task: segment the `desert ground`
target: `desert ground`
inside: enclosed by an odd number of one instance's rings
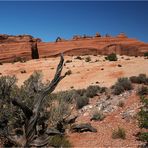
[[[128,121],[125,119],[123,119],[123,113],[131,112],[135,115],[138,110],[140,105],[140,101],[139,96],[136,95],[135,90],[132,90],[129,94],[129,92],[120,95],[116,98],[113,99],[119,101],[118,99],[124,100],[124,107],[116,107],[112,112],[108,113],[105,119],[101,121],[90,121],[90,117],[94,108],[95,104],[98,103],[102,96],[97,96],[90,99],[89,105],[82,109],[78,111],[79,116],[76,121],[78,123],[84,123],[88,122],[97,129],[97,133],[86,132],[82,133],[67,133],[70,143],[75,147],[132,147],[137,147],[142,143],[139,141],[137,141],[135,136],[138,131],[140,131],[136,120],[134,119]],[[82,59],[77,59],[77,56],[64,56],[65,62],[63,69],[63,74],[71,69],[71,74],[66,76],[58,85],[55,91],[59,91],[75,89],[86,88],[90,85],[97,85],[101,86],[110,87],[116,82],[118,78],[123,77],[137,76],[141,73],[148,75],[148,59],[142,57],[138,57],[122,56],[118,55],[118,61],[109,61],[105,60],[105,56],[96,55],[98,56],[86,55],[88,56],[81,56]],[[26,79],[35,71],[42,71],[43,77],[43,81],[45,83],[53,78],[56,68],[60,58],[59,57],[55,58],[47,58],[27,61],[23,63],[19,62],[13,63],[5,63],[0,66],[0,75],[16,75],[18,81],[17,83],[20,87]],[[126,134],[126,139],[112,139],[112,132],[119,127],[125,128]],[[88,62],[84,61],[89,56],[91,60]]]
[[[87,87],[90,85],[96,85],[108,87],[112,86],[116,81],[119,77],[125,77],[136,76],[141,73],[147,74],[148,76],[148,60],[143,57],[118,56],[118,61],[109,61],[105,60],[104,56],[94,56],[90,55],[91,62],[85,62],[85,58],[89,56],[81,56],[83,60],[76,59],[77,56],[64,56],[65,60],[65,64],[63,70],[63,74],[69,70],[71,70],[71,74],[62,80],[55,90],[56,91],[68,90],[72,88],[78,89]],[[27,61],[24,63],[17,62],[15,63],[5,63],[2,65],[0,65],[0,71],[1,75],[14,75],[17,77],[18,81],[18,85],[21,86],[26,79],[35,71],[41,71],[43,76],[43,81],[45,82],[52,79],[54,75],[56,68],[57,65],[59,61],[59,57],[55,58],[48,58],[33,60]],[[21,73],[21,71],[24,71],[25,69],[25,73]]]

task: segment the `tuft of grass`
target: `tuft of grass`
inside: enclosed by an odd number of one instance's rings
[[[105,117],[103,114],[103,113],[96,111],[95,111],[92,116],[91,120],[100,121],[102,121]]]
[[[126,137],[126,133],[124,129],[125,128],[118,127],[118,129],[113,131],[112,134],[112,138],[115,139],[125,139]]]

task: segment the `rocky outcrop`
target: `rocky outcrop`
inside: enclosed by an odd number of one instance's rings
[[[39,51],[37,51],[33,50],[35,49],[34,46],[35,46],[34,43],[38,43],[41,42],[41,39],[37,38],[33,38],[32,36],[28,35],[20,35],[16,36],[3,34],[0,34],[0,62],[12,62],[17,60],[15,59],[22,58],[26,60],[32,59],[33,55]]]
[[[32,36],[28,35],[22,35],[14,36],[10,35],[0,34],[0,62],[10,62],[14,61],[15,58],[20,57],[27,59],[25,60],[34,59],[34,56],[40,58],[56,56],[60,54],[61,52],[65,54],[66,55],[75,55],[100,54],[104,55],[109,54],[113,52],[121,55],[140,56],[144,54],[146,52],[148,52],[148,43],[144,43],[139,41],[135,39],[128,38],[126,34],[125,33],[121,33],[115,37],[113,37],[109,35],[103,36],[98,33],[97,32],[95,36],[88,36],[86,35],[82,36],[78,35],[74,36],[71,40],[65,40],[61,38],[56,38],[59,39],[55,42],[42,42],[41,39],[37,38],[33,38]],[[36,43],[36,47],[38,50],[32,50],[33,44],[33,42]],[[33,52],[35,51],[35,55]]]

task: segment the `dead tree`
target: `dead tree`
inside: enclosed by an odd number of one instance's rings
[[[40,112],[43,106],[44,101],[46,96],[53,92],[57,85],[66,75],[66,72],[65,75],[61,76],[61,74],[63,67],[64,59],[62,54],[61,53],[61,58],[59,63],[54,77],[50,84],[43,90],[40,93],[37,97],[36,100],[33,105],[33,109],[32,110],[28,107],[22,103],[17,101],[17,99],[13,99],[12,102],[12,104],[16,106],[22,110],[25,116],[24,133],[21,138],[22,140],[14,138],[17,136],[11,136],[9,133],[8,129],[6,129],[4,134],[5,138],[12,143],[17,146],[22,147],[40,146],[44,146],[48,145],[49,137],[50,135],[61,134],[63,134],[59,132],[51,129],[49,133],[49,129],[45,129],[45,131],[42,135],[38,134],[37,124],[40,116]],[[7,121],[5,126],[7,127]]]

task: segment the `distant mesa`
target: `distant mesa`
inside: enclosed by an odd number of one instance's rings
[[[57,56],[61,53],[64,53],[64,55],[77,55],[75,56],[84,55],[98,55],[98,54],[102,55],[106,55],[112,53],[121,54],[119,55],[139,56],[144,55],[145,52],[148,52],[148,44],[137,40],[138,39],[128,38],[126,34],[124,33],[123,32],[114,37],[108,34],[104,36],[97,32],[96,34],[92,36],[84,34],[85,35],[74,35],[71,39],[67,40],[61,37],[57,37],[55,41],[56,42],[44,42],[39,38],[34,38],[33,36],[29,35],[19,35],[13,36],[15,35],[0,34],[0,62],[12,62],[19,58],[21,59],[22,58],[26,60],[35,59],[46,57],[53,57]]]

